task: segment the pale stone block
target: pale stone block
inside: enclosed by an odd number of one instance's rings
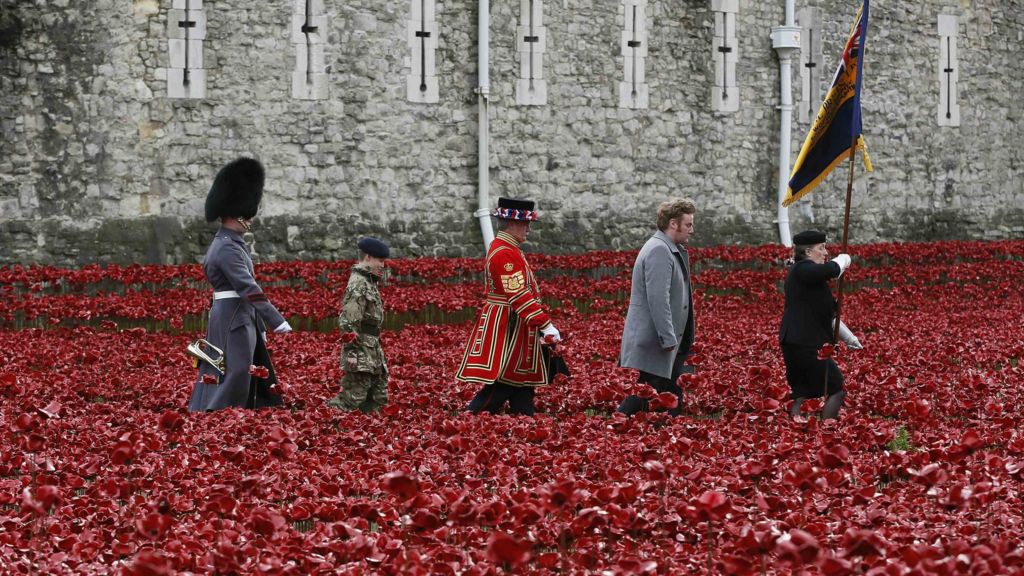
[[[407,76],[407,100],[419,103],[435,103],[439,102],[439,89],[438,78],[435,76],[428,76],[421,82],[421,76],[417,74]],[[421,84],[425,84],[425,89],[421,90]]]
[[[325,67],[325,52],[323,44],[313,44],[309,46],[303,43],[295,44],[296,55],[294,71],[305,73],[311,68],[313,72],[320,73],[324,71]]]
[[[187,42],[188,54],[188,68],[204,68],[203,53],[203,40],[168,39],[168,47],[170,66],[172,68],[186,68],[186,62],[185,51]]]
[[[172,0],[172,9],[183,10],[187,8],[191,10],[203,10],[203,0]]]
[[[517,105],[545,105],[547,102],[547,85],[545,80],[541,79],[535,79],[531,82],[528,78],[521,78],[517,80],[516,101]]]
[[[621,53],[627,57],[631,56],[635,53],[638,57],[647,58],[647,39],[646,34],[641,33],[634,35],[632,31],[626,30],[622,30],[620,39]],[[627,44],[635,39],[640,42],[640,46],[634,48]]]
[[[620,82],[619,89],[619,108],[638,109],[646,109],[649,105],[648,85],[644,84],[634,84],[630,82]]]
[[[516,49],[520,52],[529,52],[532,46],[534,52],[544,52],[546,49],[546,29],[535,25],[531,35],[529,26],[518,26],[516,33]],[[537,41],[531,43],[525,42],[525,37],[530,36],[537,36]]]
[[[938,17],[938,31],[941,36],[956,36],[958,32],[958,26],[957,17],[954,15],[940,14]]]
[[[328,29],[330,20],[329,16],[321,14],[309,17],[310,24],[317,29],[316,32],[305,33],[301,30],[306,23],[307,19],[304,14],[293,14],[291,24],[291,42],[295,44],[308,42],[316,44],[322,43]]]
[[[531,78],[538,79],[544,77],[543,68],[543,53],[538,53],[530,54],[525,52],[520,54],[520,70],[519,79],[527,79]]]
[[[293,14],[300,14],[305,15],[307,12],[311,14],[324,14],[324,0],[293,0]]]
[[[731,41],[735,38],[736,30],[735,15],[731,13],[716,12],[714,13],[715,21],[715,30],[714,35],[717,37],[728,37]]]
[[[21,208],[26,209],[35,209],[39,207],[38,196],[34,185],[30,184],[23,184],[19,192],[19,197],[18,201]]]
[[[419,49],[422,47],[428,50],[434,50],[437,48],[438,28],[436,21],[429,20],[425,22],[417,20],[409,20],[407,30],[407,38],[409,46],[415,50]],[[424,38],[416,36],[419,31],[429,32],[429,36]]]
[[[736,80],[735,76],[736,70],[736,51],[734,47],[732,52],[724,54],[724,60],[722,53],[716,52],[714,53],[716,68],[715,86],[723,86],[732,87],[736,86]]]
[[[190,40],[201,40],[206,38],[206,16],[204,12],[199,10],[178,10],[173,9],[168,11],[167,24],[167,37],[171,39],[182,39],[186,38],[186,28],[179,25],[187,21],[194,22],[195,26],[187,29],[187,35]]]
[[[715,12],[724,12],[735,13],[739,11],[739,0],[711,0],[711,10]]]
[[[718,86],[712,87],[712,110],[720,112],[734,112],[739,110],[739,92],[737,87],[730,88],[726,94],[723,94],[723,90]]]
[[[422,53],[417,45],[412,53],[410,63],[410,75],[419,78],[423,73],[425,69],[426,76],[433,76],[436,68],[436,52],[432,49]]]
[[[147,17],[159,13],[160,9],[158,0],[135,0],[133,4],[133,11],[137,17]]]
[[[541,25],[543,20],[543,0],[521,0],[520,12],[521,16],[521,22],[525,24],[532,21],[535,27]]]
[[[637,58],[625,57],[623,62],[624,66],[624,74],[625,82],[630,83],[634,82],[639,83],[646,83],[646,77],[645,71],[646,67],[644,58]]]
[[[410,18],[417,21],[422,20],[433,21],[435,18],[435,0],[411,0],[411,12]]]
[[[19,200],[12,198],[0,199],[0,218],[7,219],[15,219],[21,212],[18,201]]]
[[[167,94],[168,98],[202,98],[206,97],[206,70],[202,69],[195,69],[189,70],[189,84],[184,84],[184,69],[171,68],[166,70],[167,76]]]
[[[322,100],[329,98],[329,75],[322,73],[318,73],[308,74],[307,72],[297,70],[292,73],[292,89],[291,93],[293,98],[304,100]]]

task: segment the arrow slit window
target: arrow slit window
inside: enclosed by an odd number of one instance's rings
[[[521,13],[517,34],[516,43],[520,61],[520,71],[516,89],[516,102],[520,105],[546,105],[546,82],[543,71],[544,55],[546,47],[546,29],[543,25],[543,0],[521,0]]]
[[[813,120],[816,116],[821,104],[822,92],[821,86],[822,68],[821,13],[818,8],[804,8],[798,12],[798,24],[802,27],[799,67],[801,94],[800,101],[798,105],[798,118],[800,123],[807,123]]]
[[[435,65],[435,60],[438,36],[438,27],[435,18],[435,0],[411,0],[411,14],[408,24],[407,32],[410,55],[409,73],[407,77],[407,99],[412,102],[425,103],[437,103],[439,99],[439,88]]]
[[[649,106],[649,95],[645,75],[648,37],[647,8],[647,0],[623,0],[623,28],[621,32],[621,51],[623,58],[623,78],[619,87],[619,108],[644,109]]]
[[[712,0],[711,4],[715,23],[712,51],[712,56],[714,64],[714,83],[712,91],[712,110],[723,112],[732,112],[739,110],[739,92],[736,83],[736,65],[738,54],[736,38],[736,15],[738,11],[738,0]]]
[[[325,62],[324,41],[327,25],[327,18],[324,13],[323,0],[293,0],[293,6],[291,26],[291,41],[295,50],[295,66],[292,73],[292,82],[291,93],[293,98],[307,100],[327,99],[328,95],[328,85]]]
[[[953,127],[960,126],[960,111],[958,103],[958,83],[959,71],[957,45],[958,25],[956,16],[950,15],[938,15],[939,42],[938,61],[939,79],[939,103],[937,111],[937,121],[939,126],[948,126]]]
[[[203,60],[203,42],[206,36],[206,17],[203,8],[203,0],[173,0],[172,7],[168,12],[167,25],[169,64],[167,71],[167,97],[172,98],[204,98],[206,94],[206,72]]]

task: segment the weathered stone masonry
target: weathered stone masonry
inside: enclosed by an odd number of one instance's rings
[[[206,32],[202,42],[205,97],[168,98],[169,16],[175,9],[173,0],[0,0],[0,263],[187,262],[199,259],[214,228],[201,220],[204,196],[218,166],[241,154],[258,156],[268,168],[267,196],[257,224],[256,247],[264,259],[350,258],[356,237],[369,233],[386,237],[399,255],[480,255],[476,207],[476,1],[435,0],[436,48],[432,61],[438,84],[438,103],[410,102],[406,88],[414,65],[409,39],[410,0],[316,1],[326,86],[293,88],[299,57],[292,16],[304,8],[292,0],[201,0]],[[711,0],[645,0],[644,11],[646,107],[620,107],[620,83],[624,81],[623,31],[633,29],[621,0],[543,0],[545,102],[517,105],[516,88],[522,74],[521,0],[491,0],[491,191],[496,195],[536,197],[545,218],[531,237],[532,249],[558,252],[637,247],[650,232],[653,207],[670,195],[693,195],[700,205],[696,241],[704,244],[775,241],[778,66],[768,33],[783,20],[783,1],[739,0],[735,18],[737,111],[715,112],[712,107],[714,17]],[[1024,230],[1024,140],[1020,134],[1024,88],[1024,0],[935,1],[874,3],[864,85],[865,134],[876,170],[857,179],[852,240],[1021,237]],[[859,2],[852,0],[797,2],[797,8],[816,7],[821,15],[820,93],[826,90]],[[955,16],[959,126],[940,126],[940,15]],[[845,168],[810,197],[816,226],[835,232],[840,228]],[[794,157],[808,126],[800,121],[793,129]],[[801,211],[791,210],[794,231],[809,223]],[[795,66],[794,96],[800,104],[801,70]]]

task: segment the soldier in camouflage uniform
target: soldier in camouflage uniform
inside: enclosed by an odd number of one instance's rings
[[[388,245],[376,238],[366,237],[359,241],[360,260],[352,269],[342,305],[339,321],[342,337],[341,365],[345,373],[341,383],[342,391],[328,402],[329,405],[349,411],[358,409],[365,413],[376,411],[387,402],[388,370],[379,337],[384,314],[378,283],[383,273],[385,259],[389,257]]]

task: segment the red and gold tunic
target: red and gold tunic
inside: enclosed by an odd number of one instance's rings
[[[538,386],[548,384],[547,366],[543,356],[539,330],[551,323],[549,317],[541,307],[537,282],[515,238],[506,232],[498,232],[488,251],[485,266],[486,299],[468,341],[463,361],[456,375],[457,380],[489,384],[496,382],[519,386]]]

